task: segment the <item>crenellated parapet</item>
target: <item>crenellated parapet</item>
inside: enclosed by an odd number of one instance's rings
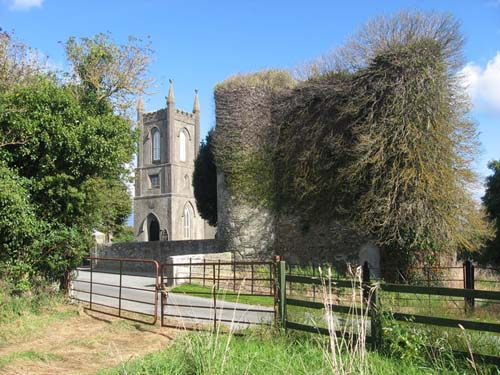
[[[165,109],[161,109],[153,112],[147,112],[143,113],[143,120],[145,125],[155,123],[159,121],[163,121],[167,119],[167,110]]]
[[[192,118],[194,117],[194,113],[185,111],[184,110],[176,109],[175,111],[176,115],[178,115],[180,117]]]

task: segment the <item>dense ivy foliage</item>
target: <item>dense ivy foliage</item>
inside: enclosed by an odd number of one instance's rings
[[[275,212],[293,212],[308,223],[345,218],[373,237],[401,267],[420,261],[437,262],[443,254],[477,249],[488,234],[487,226],[468,189],[477,181],[471,165],[477,152],[477,135],[475,124],[466,116],[470,105],[456,74],[460,67],[463,41],[457,22],[448,15],[416,13],[398,14],[371,22],[326,63],[313,65],[307,78],[295,84],[286,84],[282,74],[270,71],[232,78],[218,85],[215,92],[217,121],[215,138],[216,164],[223,171],[232,196],[247,204],[274,208]]]
[[[261,72],[253,73],[243,76],[239,75],[231,77],[216,86],[215,91],[217,126],[214,135],[214,154],[217,167],[224,173],[225,181],[232,194],[233,199],[254,205],[275,208],[276,197],[275,182],[275,166],[274,159],[277,136],[277,129],[273,125],[273,98],[277,98],[282,90],[294,87],[296,82],[289,72],[281,70],[266,70]]]

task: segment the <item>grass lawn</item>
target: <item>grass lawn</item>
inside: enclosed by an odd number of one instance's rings
[[[238,292],[234,292],[230,290],[219,289],[216,299],[231,302],[238,302],[246,304],[265,306],[274,306],[274,298],[271,296],[245,295],[238,295]],[[171,293],[179,293],[206,298],[213,298],[212,288],[196,284],[182,284],[171,289]]]

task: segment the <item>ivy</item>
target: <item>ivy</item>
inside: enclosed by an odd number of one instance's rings
[[[215,92],[217,124],[214,140],[216,166],[224,173],[231,197],[241,203],[259,207],[271,207],[277,215],[281,211],[293,212],[309,223],[345,218],[373,236],[377,244],[398,255],[405,267],[418,261],[437,262],[442,255],[465,249],[478,249],[489,232],[469,190],[476,180],[471,165],[477,152],[477,130],[467,115],[470,104],[455,74],[459,67],[463,39],[455,20],[447,15],[432,14],[428,15],[417,12],[399,14],[372,22],[325,65],[313,65],[308,78],[297,83],[283,71],[268,71],[233,77],[217,86]]]

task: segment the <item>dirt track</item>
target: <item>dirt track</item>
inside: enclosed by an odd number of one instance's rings
[[[113,318],[103,314],[88,312],[80,308],[76,315],[63,320],[55,321],[43,327],[43,331],[24,337],[14,338],[6,345],[0,347],[0,374],[5,375],[29,374],[38,375],[77,374],[94,374],[97,370],[114,366],[145,354],[165,347],[179,331],[162,328],[158,326],[148,326]],[[68,306],[67,309],[79,309],[75,306]]]

